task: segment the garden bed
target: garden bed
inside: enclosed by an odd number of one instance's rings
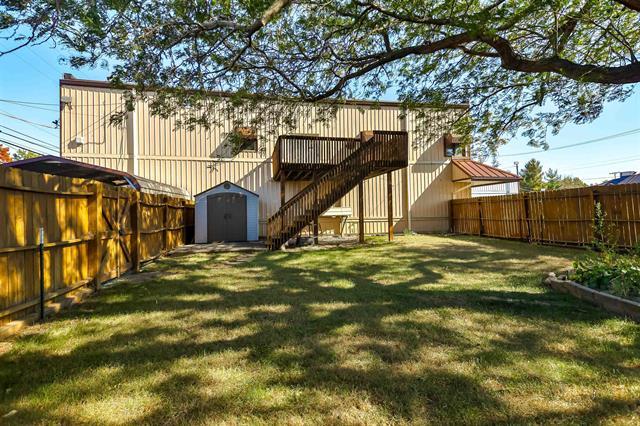
[[[596,290],[572,281],[568,280],[563,277],[557,277],[555,273],[551,273],[545,278],[544,283],[555,290],[571,294],[576,297],[594,304],[608,311],[617,315],[632,319],[640,323],[640,303],[631,299],[627,299],[605,292]]]

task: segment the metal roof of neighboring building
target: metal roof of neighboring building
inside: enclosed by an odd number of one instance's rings
[[[454,181],[490,181],[493,183],[521,181],[521,177],[517,175],[507,171],[491,166],[470,159],[462,158],[453,158],[451,163],[456,167],[466,176],[458,179],[454,179]]]
[[[636,173],[633,173],[635,174],[623,176],[608,181],[603,185],[612,185],[631,184],[640,183],[640,174]]]
[[[69,177],[95,180],[107,183],[116,186],[130,186],[139,191],[147,193],[163,194],[178,197],[191,198],[190,194],[184,189],[154,181],[117,170],[81,162],[61,157],[49,155],[2,164],[3,166],[17,168],[29,171]]]

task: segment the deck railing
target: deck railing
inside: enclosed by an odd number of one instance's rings
[[[371,133],[360,141],[360,146],[340,162],[319,176],[309,185],[285,203],[268,221],[267,226],[269,247],[273,249],[279,247],[309,224],[357,185],[361,181],[369,177],[407,166],[408,148],[407,132],[376,131]]]
[[[287,178],[310,178],[313,172],[324,171],[331,167],[336,165],[345,159],[360,147],[362,141],[358,138],[333,137],[298,135],[283,135],[278,138],[272,155],[273,171],[274,178],[279,180],[283,175]]]

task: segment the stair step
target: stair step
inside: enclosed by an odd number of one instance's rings
[[[279,248],[282,244],[297,234],[312,222],[319,212],[327,209],[353,188],[361,181],[366,178],[377,170],[393,168],[396,164],[399,168],[407,165],[400,161],[379,159],[381,144],[365,144],[340,163],[328,171],[318,180],[302,191],[307,191],[299,200],[300,202],[309,203],[309,194],[313,194],[314,189],[318,193],[322,185],[337,183],[339,184],[330,191],[322,190],[322,195],[316,195],[315,208],[305,209],[303,215],[298,215],[289,220],[282,229],[279,224],[271,228],[272,219],[269,220],[270,229],[274,229],[275,235],[270,237],[272,250]],[[348,161],[352,161],[355,155],[360,155],[360,161],[361,166],[356,173],[340,174],[335,170],[344,169],[346,173],[354,170]],[[276,220],[281,220],[281,217],[276,217]]]

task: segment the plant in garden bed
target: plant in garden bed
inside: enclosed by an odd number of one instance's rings
[[[625,254],[616,252],[616,243],[617,239],[615,229],[605,222],[606,216],[598,202],[595,211],[594,233],[595,237],[593,245],[596,251],[585,258],[575,261],[573,279],[591,288],[607,291],[618,296],[629,298],[640,297],[640,245],[630,252]]]
[[[573,278],[577,281],[589,287],[607,291],[622,297],[640,297],[640,256],[631,254],[629,255],[607,252],[592,256],[579,260],[574,263],[575,272]]]

